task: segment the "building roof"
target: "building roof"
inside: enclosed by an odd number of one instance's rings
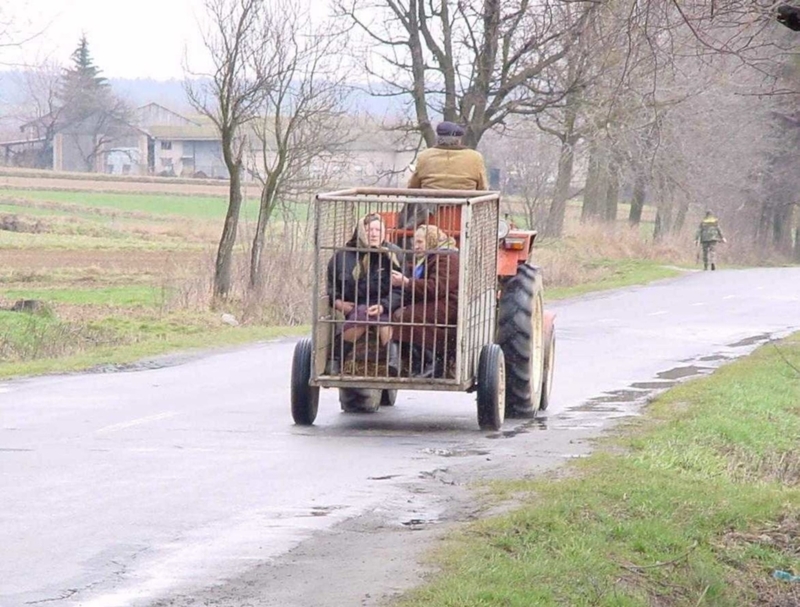
[[[0,141],[0,146],[11,146],[29,144],[39,143],[45,141],[46,137],[38,137],[36,138],[30,138],[22,139],[7,141]]]
[[[157,108],[164,112],[169,114],[181,120],[186,123],[194,124],[199,126],[201,122],[195,119],[179,113],[159,103],[152,102],[141,106],[136,109],[136,113],[141,117],[145,112],[151,108]]]
[[[211,140],[217,141],[221,139],[218,129],[213,123],[199,125],[152,125],[145,130],[154,138],[161,140],[206,141]]]

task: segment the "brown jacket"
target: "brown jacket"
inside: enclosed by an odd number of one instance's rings
[[[408,188],[474,190],[487,190],[488,186],[483,156],[477,151],[467,148],[432,147],[422,151],[417,158],[416,168],[408,183]]]
[[[397,327],[396,339],[433,350],[441,359],[455,357],[456,327],[458,310],[459,256],[456,251],[433,254],[427,257],[424,278],[411,280],[410,286],[406,288],[406,299],[409,303],[395,314],[403,324]]]

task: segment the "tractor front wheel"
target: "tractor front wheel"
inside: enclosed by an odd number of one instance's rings
[[[504,420],[506,407],[505,398],[505,366],[503,352],[497,344],[488,344],[482,348],[479,360],[477,383],[477,414],[480,430],[492,430],[496,431],[500,429]]]
[[[546,410],[550,403],[552,393],[555,364],[556,341],[555,328],[552,321],[546,331],[545,344],[546,342],[544,369],[542,388],[540,402],[540,411]]]
[[[294,350],[291,377],[291,410],[295,424],[302,425],[312,425],[317,415],[319,399],[319,387],[313,387],[309,385],[311,377],[311,360],[313,352],[311,339],[305,338],[298,342]]]
[[[544,321],[542,280],[540,270],[527,264],[520,264],[514,277],[506,282],[499,302],[497,342],[503,350],[506,366],[506,416],[510,418],[533,418],[540,404],[544,375]]]

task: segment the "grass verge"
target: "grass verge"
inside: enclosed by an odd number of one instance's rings
[[[111,317],[83,324],[64,322],[51,316],[0,312],[0,378],[80,371],[108,365],[125,365],[156,356],[172,353],[239,345],[283,337],[307,334],[311,330],[306,326],[287,327],[247,326],[231,327],[209,319],[206,314],[200,317],[176,317],[160,320]]]
[[[437,556],[444,570],[428,584],[399,601],[402,607],[473,606],[676,607],[767,605],[785,607],[800,605],[800,584],[772,579],[774,569],[800,573],[800,371],[800,339],[796,336],[776,346],[766,345],[748,358],[723,367],[712,376],[674,388],[648,407],[645,416],[620,428],[614,437],[604,440],[594,454],[573,464],[567,477],[493,484],[494,496],[514,495],[523,505],[509,515],[477,523],[450,540]]]
[[[602,259],[583,263],[586,269],[593,277],[586,282],[570,286],[545,288],[545,298],[549,300],[555,300],[584,295],[588,293],[645,284],[658,280],[675,277],[681,275],[683,271],[673,266],[666,266],[659,262],[651,260],[623,259]]]

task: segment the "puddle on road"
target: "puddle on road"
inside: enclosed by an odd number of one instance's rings
[[[661,372],[656,375],[661,379],[668,380],[679,380],[700,375],[712,370],[710,367],[704,366],[688,365],[690,366],[677,367],[670,370]],[[671,382],[674,384],[678,382]]]
[[[701,362],[713,362],[724,361],[729,360],[729,357],[719,354],[715,355],[707,356],[697,359]]]
[[[525,421],[525,422],[512,429],[500,431],[500,432],[489,434],[485,437],[489,439],[512,438],[521,434],[526,434],[533,430],[534,431],[547,429],[547,418],[543,417],[538,417],[533,419]]]
[[[726,345],[730,348],[735,348],[756,345],[767,342],[771,339],[771,335],[767,333],[763,333],[758,335],[743,339],[737,342]]]
[[[405,521],[401,521],[402,525],[412,530],[420,529],[427,525],[438,523],[438,519],[412,518]]]
[[[626,402],[633,402],[642,397],[642,390],[618,390],[602,396],[594,398],[591,402],[601,403],[605,402],[609,403]]]
[[[609,392],[570,408],[551,420],[551,427],[561,430],[593,429],[604,426],[609,420],[639,415],[642,407],[657,394],[677,385],[688,379],[708,374],[717,366],[730,358],[720,355],[702,357],[696,361],[683,361],[693,363],[718,363],[716,364],[690,364],[676,367],[657,373],[656,380],[631,383],[629,388]],[[763,336],[754,339],[762,340]]]
[[[443,457],[458,457],[477,456],[488,455],[490,452],[486,450],[472,449],[462,449],[456,448],[452,449],[440,448],[424,448],[420,452],[430,455],[435,455]]]
[[[680,383],[676,381],[655,381],[653,382],[637,382],[630,385],[633,387],[645,391],[651,391],[665,389],[672,387]]]

